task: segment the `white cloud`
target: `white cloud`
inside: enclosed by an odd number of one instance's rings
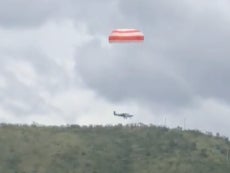
[[[7,86],[7,82],[6,78],[2,75],[0,75],[0,88],[6,88]]]
[[[38,85],[39,85],[39,79],[38,75],[34,70],[34,69],[30,63],[26,61],[20,60],[14,60],[7,63],[5,69],[6,71],[11,73],[16,76],[17,79],[22,83],[28,86],[35,87]]]
[[[222,135],[226,135],[230,136],[229,130],[228,130],[230,118],[229,116],[230,114],[230,110],[229,105],[221,101],[212,98],[204,99],[201,98],[196,101],[201,105],[192,109],[187,109],[182,112],[182,113],[186,118],[186,120],[187,128],[194,129],[199,129],[203,131],[203,132],[210,131],[214,133],[220,132]]]
[[[15,121],[14,117],[12,117],[12,115],[9,111],[5,110],[0,107],[0,119],[1,123],[11,123]]]

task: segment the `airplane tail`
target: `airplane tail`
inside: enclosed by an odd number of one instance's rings
[[[116,113],[117,112],[113,111],[113,114],[116,115]]]

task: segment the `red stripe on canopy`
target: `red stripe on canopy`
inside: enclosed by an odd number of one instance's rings
[[[143,33],[138,30],[134,29],[116,29],[118,30],[113,30],[111,34],[109,36],[109,41],[110,43],[115,42],[119,43],[120,42],[140,42],[144,40],[144,36]]]

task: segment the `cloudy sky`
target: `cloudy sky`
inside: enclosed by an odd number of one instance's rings
[[[0,2],[0,121],[10,123],[28,123],[37,122],[43,124],[86,124],[149,123],[171,127],[184,126],[190,129],[199,129],[205,131],[219,132],[224,135],[230,136],[230,48],[230,2],[226,0],[173,0],[141,0],[100,0],[94,1],[84,0],[67,0],[63,1],[49,0],[9,0]],[[145,35],[145,43],[131,44],[109,44],[107,40],[112,30],[118,28],[133,28],[140,29]],[[112,115],[113,110],[135,114],[133,119],[125,121]]]

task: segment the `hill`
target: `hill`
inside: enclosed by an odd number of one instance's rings
[[[230,145],[228,138],[219,135],[205,134],[195,130],[187,130],[185,131],[180,128],[172,129],[150,125],[137,124],[108,126],[80,126],[76,125],[62,126],[58,126],[20,125],[0,124],[0,172],[5,173],[155,173],[225,173],[230,171],[230,163],[228,159],[228,152]]]

